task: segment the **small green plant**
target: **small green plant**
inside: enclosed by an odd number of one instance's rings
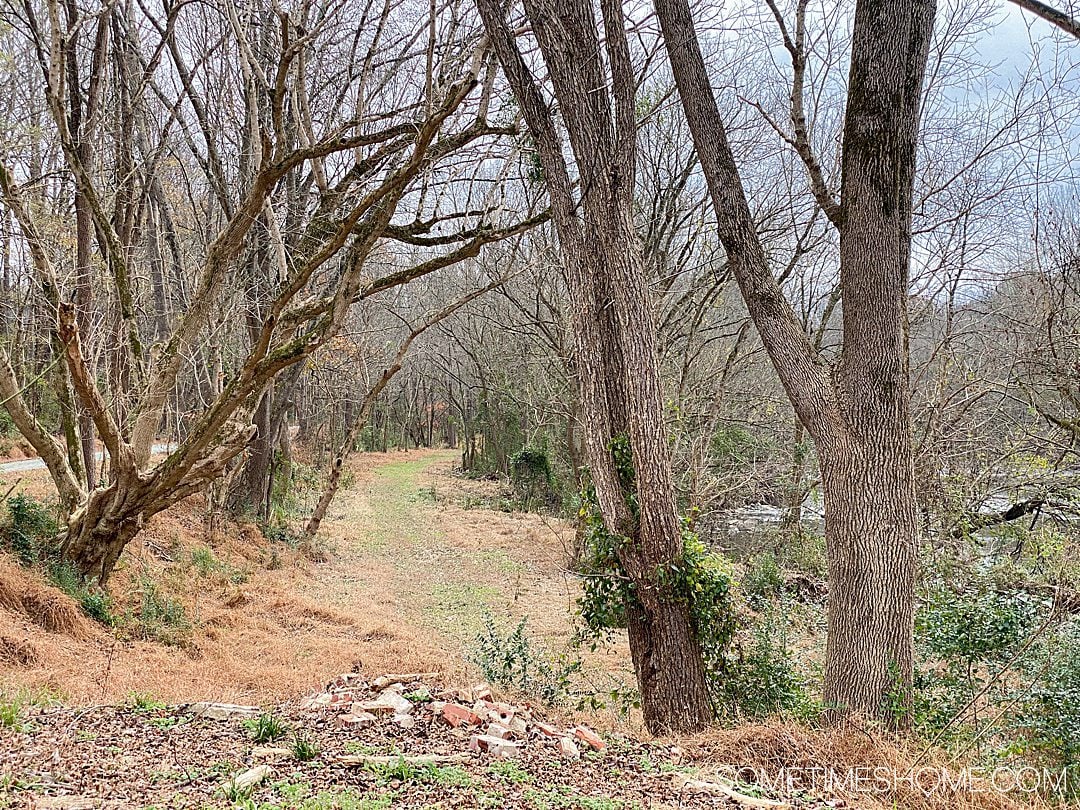
[[[219,569],[220,565],[213,552],[208,546],[202,545],[193,548],[190,554],[191,565],[203,576],[207,576],[215,572]]]
[[[0,702],[0,728],[5,728],[19,730],[23,728],[22,717],[22,706],[20,702],[16,700],[5,700]]]
[[[420,767],[414,765],[402,756],[396,760],[388,763],[380,762],[369,762],[364,765],[365,769],[372,773],[380,783],[384,783],[395,780],[405,782],[419,778],[422,771]]]
[[[752,607],[759,608],[767,602],[780,596],[783,588],[783,576],[775,556],[769,553],[762,553],[753,558],[748,565],[743,581],[743,589],[749,602]]]
[[[403,757],[399,757],[396,761],[385,763],[378,762],[365,764],[365,769],[374,775],[377,781],[382,784],[393,781],[405,782],[418,781],[450,787],[473,787],[477,782],[469,773],[459,766],[442,766],[433,764],[421,765],[414,765]]]
[[[113,626],[116,622],[112,612],[112,604],[108,593],[98,588],[88,586],[84,578],[75,566],[69,562],[53,558],[48,564],[47,573],[48,577],[53,584],[76,601],[85,615],[105,626]]]
[[[514,784],[528,784],[534,781],[531,773],[523,768],[516,762],[512,760],[497,760],[490,765],[489,769],[493,775],[504,781]]]
[[[467,788],[475,785],[476,781],[469,773],[459,766],[452,765],[448,766],[428,765],[421,769],[421,779],[426,782],[447,787]]]
[[[159,712],[168,708],[167,704],[146,693],[133,692],[128,695],[128,705],[137,713],[145,714]]]
[[[146,575],[137,582],[138,594],[138,605],[135,612],[128,614],[125,625],[129,632],[140,638],[159,641],[167,645],[182,646],[186,643],[192,627],[183,604],[160,591],[156,583]]]
[[[233,803],[234,807],[238,807],[245,808],[250,807],[251,794],[252,790],[248,787],[241,787],[237,785],[234,780],[230,780],[221,787],[222,794],[227,801]]]
[[[304,762],[308,762],[317,758],[320,754],[320,750],[312,739],[305,734],[300,732],[296,732],[293,737],[291,748],[292,754],[297,761]]]
[[[6,532],[8,544],[23,565],[33,565],[52,552],[52,545],[59,531],[59,526],[53,512],[40,502],[22,493],[8,499],[7,503],[10,519]]]
[[[534,646],[527,633],[527,617],[522,619],[508,634],[501,633],[490,613],[485,613],[482,619],[482,626],[475,639],[469,657],[489,682],[519,690],[549,704],[556,704],[570,693],[572,676],[582,668],[580,660],[555,660]]]
[[[243,724],[251,735],[254,742],[262,744],[280,739],[288,732],[288,725],[279,718],[271,713],[264,713],[258,717],[245,720]]]
[[[265,538],[269,541],[275,543],[280,543],[291,548],[296,548],[298,544],[298,537],[288,524],[281,520],[275,520],[260,524],[260,528]]]

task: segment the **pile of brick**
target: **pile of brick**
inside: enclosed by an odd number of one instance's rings
[[[381,676],[369,682],[355,674],[341,674],[321,692],[305,699],[300,706],[307,710],[337,713],[337,724],[362,729],[387,721],[405,729],[412,729],[419,723],[440,723],[469,733],[467,745],[469,751],[497,758],[512,758],[518,756],[524,746],[545,746],[566,759],[579,759],[583,747],[601,752],[607,746],[599,735],[585,725],[560,727],[541,721],[530,706],[495,701],[489,685],[481,683],[468,690],[432,692],[423,681],[435,677],[436,673],[411,673]]]

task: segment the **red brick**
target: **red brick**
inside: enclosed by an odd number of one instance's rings
[[[451,726],[456,727],[463,725],[479,725],[481,721],[481,717],[467,707],[454,703],[448,703],[441,709],[441,715]]]
[[[579,725],[573,729],[574,737],[584,742],[596,751],[601,751],[606,748],[606,744],[595,732],[584,726]]]

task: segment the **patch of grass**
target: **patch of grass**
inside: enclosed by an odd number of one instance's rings
[[[539,810],[636,810],[641,806],[636,802],[628,802],[624,800],[607,797],[594,797],[575,793],[566,786],[556,786],[543,791],[529,789],[525,791],[524,797],[529,807]]]
[[[392,797],[387,795],[377,796],[366,796],[351,788],[336,790],[325,790],[313,795],[309,783],[279,783],[274,786],[285,803],[257,801],[249,796],[234,801],[233,810],[389,810],[392,806]]]
[[[252,736],[254,742],[262,744],[274,741],[285,736],[289,729],[288,725],[282,720],[271,713],[265,713],[256,718],[249,718],[242,723]]]
[[[478,556],[479,563],[485,568],[496,571],[507,576],[513,576],[524,572],[524,565],[516,560],[508,553],[502,549],[488,549],[481,552]]]
[[[423,768],[422,777],[423,781],[448,787],[473,787],[476,783],[474,778],[460,766],[444,766],[432,765]]]
[[[128,695],[127,703],[136,713],[145,714],[159,712],[168,708],[167,704],[158,700],[148,693],[133,692]]]
[[[345,741],[344,748],[345,753],[356,755],[376,755],[380,749],[376,746],[368,743],[364,743],[354,740]]]
[[[291,802],[297,802],[312,795],[312,788],[310,783],[306,781],[292,782],[286,781],[274,782],[272,786],[274,791],[284,799]]]
[[[462,638],[476,631],[480,626],[484,615],[492,603],[499,599],[501,593],[496,587],[463,582],[440,582],[432,585],[428,602],[423,612],[435,628],[450,635]]]
[[[205,577],[219,570],[220,564],[213,552],[208,546],[201,545],[192,549],[190,553],[190,558],[191,566],[199,573]]]
[[[513,760],[497,760],[489,766],[490,772],[498,778],[504,781],[514,784],[531,784],[534,780],[533,775]]]
[[[143,576],[136,583],[138,603],[134,610],[129,610],[123,623],[124,628],[133,636],[146,640],[155,640],[170,646],[182,646],[187,643],[192,627],[183,604],[161,591],[156,583],[148,576]]]
[[[369,762],[365,763],[364,768],[375,776],[376,780],[381,783],[385,783],[395,780],[404,782],[419,778],[422,769],[408,762],[405,758],[401,757],[393,763],[385,763]]]
[[[18,701],[0,701],[0,728],[6,728],[16,730],[21,730],[25,727],[22,718],[22,706]]]
[[[234,807],[245,807],[253,806],[248,803],[251,797],[252,789],[238,786],[231,780],[220,788],[226,800],[233,803]]]
[[[380,784],[396,781],[404,782],[415,781],[451,787],[472,787],[476,785],[476,781],[469,773],[459,766],[451,766],[430,765],[416,766],[401,757],[393,763],[367,763],[364,768],[372,773]]]
[[[189,564],[201,577],[218,577],[234,584],[242,584],[250,578],[249,572],[236,568],[227,562],[218,559],[211,548],[205,545],[200,545],[191,550]]]
[[[5,728],[20,732],[29,732],[33,726],[24,719],[25,708],[33,706],[48,706],[57,703],[61,697],[54,691],[43,689],[33,690],[19,689],[10,692],[6,691],[0,691],[0,728]]]
[[[304,762],[308,762],[315,759],[319,756],[320,750],[312,739],[305,734],[301,733],[294,733],[291,748],[294,757],[297,761]]]

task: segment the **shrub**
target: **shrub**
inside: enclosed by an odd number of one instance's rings
[[[526,445],[509,457],[509,475],[517,500],[526,508],[531,509],[552,507],[558,505],[559,499],[555,491],[552,468],[547,449],[542,446],[532,446]]]
[[[973,592],[959,594],[947,588],[939,588],[929,594],[916,616],[916,635],[928,652],[946,661],[961,661],[964,665],[1007,658],[1030,631],[1038,614],[1038,605],[1035,599],[1023,593],[1000,592],[983,583],[976,583]]]
[[[59,526],[52,512],[44,504],[23,494],[20,494],[8,499],[7,504],[10,516],[10,522],[6,529],[8,544],[23,565],[33,565],[52,552],[53,541],[59,532]]]
[[[1018,712],[1014,722],[1014,731],[1020,740],[1019,749],[1053,765],[1075,769],[1080,768],[1080,625],[1074,620],[1055,633],[1046,643],[1044,654],[1033,658],[1029,669],[1036,669],[1034,685]]]
[[[752,642],[746,649],[738,647],[727,655],[724,664],[724,677],[714,679],[713,685],[721,711],[733,717],[746,717],[759,719],[778,714],[792,715],[801,719],[809,719],[817,713],[818,708],[808,694],[806,681],[798,671],[787,645],[787,627],[780,616],[769,612],[754,628]]]
[[[572,675],[581,669],[580,661],[555,660],[534,646],[527,633],[527,618],[523,618],[510,632],[504,635],[499,631],[491,614],[486,612],[469,657],[489,682],[518,690],[549,704],[557,703],[569,694]]]
[[[752,607],[759,608],[767,602],[781,595],[784,583],[783,576],[775,556],[769,553],[761,553],[753,558],[748,565],[743,581],[743,589],[748,601]]]
[[[962,591],[940,586],[930,590],[916,614],[916,642],[924,662],[916,670],[914,684],[914,720],[917,726],[931,732],[943,728],[981,692],[994,672],[1014,655],[1032,631],[1038,616],[1039,601],[1027,593],[997,589],[989,579],[978,579]],[[1014,702],[1009,687],[1014,679],[1006,677],[997,680],[995,684],[972,710],[1004,700],[1006,708]],[[968,732],[964,722],[953,722],[952,736],[965,737]]]

